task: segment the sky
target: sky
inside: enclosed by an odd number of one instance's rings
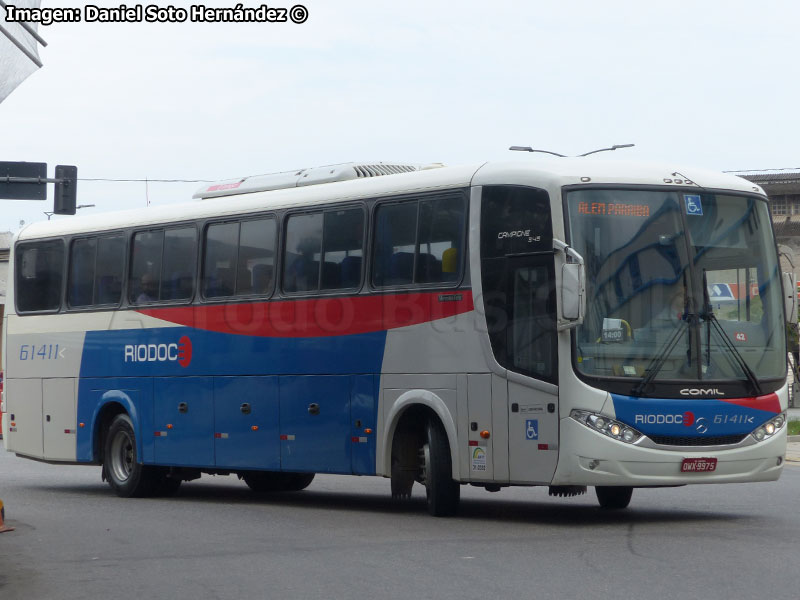
[[[796,0],[673,0],[669,2],[556,0],[435,2],[429,1],[300,0],[309,12],[306,23],[64,23],[38,27],[48,46],[38,52],[44,64],[0,104],[0,160],[46,162],[51,177],[57,163],[78,166],[78,204],[95,204],[78,214],[187,202],[202,183],[112,182],[91,179],[216,180],[352,161],[459,164],[509,160],[538,160],[536,155],[509,152],[509,145],[529,146],[572,155],[615,144],[634,143],[634,148],[616,151],[612,158],[661,161],[721,170],[797,168],[800,134],[797,29],[800,5]],[[1,200],[0,232],[43,219],[52,206],[53,189],[49,186],[47,202]],[[42,7],[82,8],[84,3],[43,0]],[[207,0],[207,7],[234,7],[237,2]],[[296,0],[277,0],[271,7],[291,8]],[[99,7],[118,7],[122,2],[96,1]],[[187,7],[192,3],[172,1],[174,7]]]

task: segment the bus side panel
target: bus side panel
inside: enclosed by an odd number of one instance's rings
[[[42,399],[42,379],[9,379],[5,381],[6,417],[8,424],[7,435],[4,440],[7,450],[34,458],[43,458]]]
[[[495,477],[493,468],[494,456],[493,446],[495,441],[502,443],[505,437],[502,431],[493,430],[492,405],[492,376],[487,374],[469,374],[468,379],[468,404],[469,422],[475,424],[474,431],[471,426],[465,438],[469,440],[469,463],[463,472],[468,472],[470,481],[493,481]],[[484,431],[488,431],[489,435],[486,439],[480,435]]]
[[[283,470],[334,473],[351,473],[351,453],[350,376],[287,376],[280,378],[280,410],[281,466]]]
[[[386,342],[386,331],[316,337],[262,336],[242,333],[213,331],[180,326],[171,326],[132,330],[118,330],[87,333],[83,361],[80,367],[81,376],[161,377],[270,375],[309,375],[321,373],[342,375],[379,372]],[[194,316],[194,307],[177,309]],[[170,313],[158,313],[169,319]]]
[[[279,389],[277,377],[215,377],[214,382],[214,437],[216,466],[222,468],[242,468],[280,471],[279,414]]]
[[[492,373],[491,381],[492,415],[494,441],[493,446],[493,455],[494,481],[508,483],[510,478],[509,469],[509,451],[508,430],[509,414],[508,391],[506,379]]]
[[[156,464],[174,466],[212,467],[214,463],[214,432],[213,379],[209,377],[178,377],[176,378],[154,378],[154,414],[155,460]]]
[[[76,435],[77,429],[76,396],[76,378],[54,378],[41,380],[43,393],[42,400],[44,418],[43,423],[43,444],[44,456],[47,460],[75,462],[76,458]]]
[[[378,377],[374,375],[356,375],[351,377],[351,410],[352,432],[352,473],[362,475],[375,475],[376,469],[377,409]]]

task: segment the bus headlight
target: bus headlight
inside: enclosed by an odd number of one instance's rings
[[[771,437],[780,431],[786,422],[786,413],[782,413],[756,429],[750,434],[758,441],[762,441]]]
[[[614,439],[628,443],[636,443],[643,435],[635,429],[623,423],[605,416],[581,410],[571,410],[570,417],[590,428],[606,435]]]

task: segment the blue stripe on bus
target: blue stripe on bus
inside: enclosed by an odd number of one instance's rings
[[[387,332],[319,338],[262,338],[174,327],[168,328],[91,332],[86,334],[79,381],[78,421],[87,425],[77,431],[77,461],[90,462],[98,455],[97,418],[104,405],[111,402],[121,405],[131,416],[137,439],[137,454],[145,464],[238,470],[252,469],[375,474],[378,386]],[[311,402],[319,405],[318,414],[308,410]],[[178,409],[185,401],[189,410]]]
[[[181,327],[166,328],[86,332],[80,372],[81,377],[114,377],[224,375],[330,374],[379,373],[382,365],[387,332],[379,331],[362,334],[319,338],[273,338],[226,334]],[[184,367],[187,345],[191,355]]]
[[[768,403],[764,403],[765,410],[739,404],[734,400],[706,399],[674,399],[642,398],[615,394],[611,394],[617,420],[632,426],[645,435],[662,435],[680,437],[702,437],[743,434],[748,434],[777,414],[772,410],[766,410]]]

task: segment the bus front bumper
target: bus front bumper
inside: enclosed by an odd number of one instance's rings
[[[777,480],[782,472],[786,450],[786,428],[770,439],[749,446],[727,449],[704,449],[693,447],[677,450],[651,449],[618,441],[593,430],[571,418],[563,418],[561,422],[560,454],[552,485],[623,486],[643,487],[694,484],[758,482]],[[682,473],[681,466],[684,458],[717,458],[715,471]]]

